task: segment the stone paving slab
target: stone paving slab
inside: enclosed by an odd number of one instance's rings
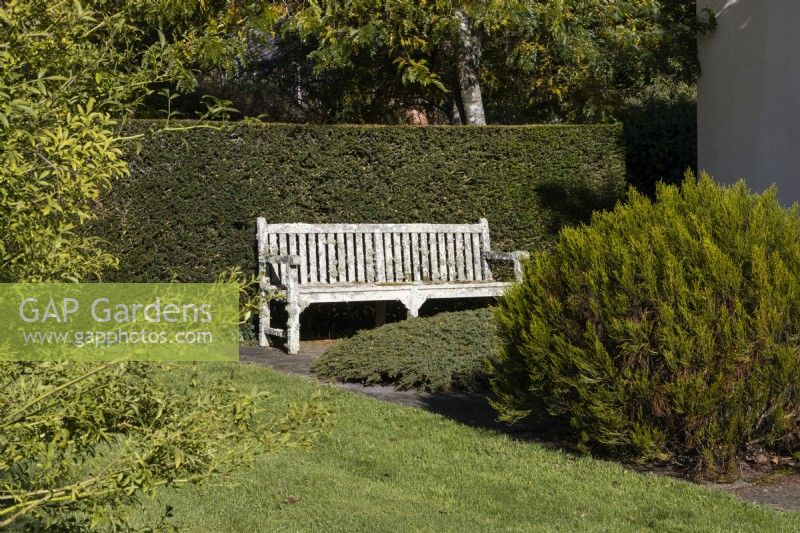
[[[274,347],[240,346],[240,363],[253,364],[270,367],[286,373],[307,377],[313,377],[310,367],[314,360],[320,357],[332,342],[306,342],[301,344],[300,352],[296,354],[288,354],[283,349]]]

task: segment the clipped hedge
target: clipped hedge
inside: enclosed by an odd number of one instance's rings
[[[417,388],[429,391],[471,391],[483,389],[487,384],[486,360],[495,348],[494,322],[490,309],[480,309],[448,313],[441,313],[432,317],[414,318],[386,325],[376,329],[361,331],[351,338],[338,341],[313,364],[312,369],[318,377],[348,382],[393,384],[402,389]]]
[[[668,81],[660,81],[629,100],[619,117],[624,125],[627,149],[628,181],[643,193],[654,196],[657,181],[675,184],[680,184],[687,169],[697,172],[697,118],[696,87]]]
[[[217,129],[203,127],[180,131],[146,133],[161,124],[138,120],[127,126],[126,134],[147,133],[127,156],[132,174],[116,182],[101,202],[100,219],[90,230],[109,242],[110,250],[120,258],[120,269],[107,275],[106,280],[139,282],[178,279],[184,281],[210,281],[222,269],[238,265],[246,272],[256,272],[255,220],[260,214],[275,222],[474,222],[483,216],[488,217],[497,248],[535,249],[550,241],[562,226],[587,220],[593,210],[611,207],[625,189],[625,160],[623,136],[620,126],[436,127],[322,126],[233,124]]]
[[[696,181],[690,175],[680,188],[659,184],[654,202],[636,192],[611,212],[595,214],[590,225],[564,230],[550,254],[537,254],[526,268],[523,282],[506,292],[497,309],[500,342],[492,379],[499,411],[507,421],[526,416],[554,417],[570,430],[577,445],[637,460],[667,460],[688,465],[714,478],[733,479],[739,474],[737,461],[760,449],[794,454],[800,447],[800,210],[782,208],[773,189],[764,194],[752,195],[742,181],[733,187],[718,186],[706,174]]]

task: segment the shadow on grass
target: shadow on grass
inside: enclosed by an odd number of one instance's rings
[[[570,454],[575,453],[574,448],[568,444],[567,433],[555,423],[543,423],[520,422],[513,425],[497,420],[497,413],[490,403],[493,395],[489,392],[439,392],[421,394],[419,400],[415,406],[465,425],[476,428],[504,434],[517,440],[535,442],[550,449],[559,449]]]

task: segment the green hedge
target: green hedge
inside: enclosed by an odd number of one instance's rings
[[[651,196],[655,194],[655,186],[658,181],[676,184],[681,183],[687,170],[697,171],[697,118],[696,87],[668,81],[660,81],[627,102],[619,117],[624,125],[627,150],[628,181],[642,192]]]
[[[90,231],[110,242],[111,251],[120,258],[120,270],[107,275],[109,281],[155,281],[176,278],[183,281],[209,281],[223,268],[237,265],[250,272],[255,272],[255,217],[262,215],[275,222],[473,222],[484,216],[489,219],[496,248],[533,249],[551,240],[561,226],[587,220],[593,209],[612,207],[625,188],[625,159],[622,129],[618,126],[547,126],[466,128],[440,127],[320,126],[239,124],[216,129],[200,128],[146,134],[126,156],[131,166],[130,176],[115,183],[101,203],[100,219]],[[162,124],[138,120],[128,125],[125,134],[146,133]]]

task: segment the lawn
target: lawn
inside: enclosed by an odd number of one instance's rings
[[[164,490],[137,516],[138,525],[154,522],[167,503],[176,509],[172,523],[185,531],[348,530],[392,531],[403,530],[696,530],[783,531],[800,529],[800,514],[779,512],[745,503],[731,495],[679,481],[632,473],[611,462],[575,457],[534,444],[514,441],[505,436],[468,427],[421,410],[397,406],[252,365],[216,364],[203,367],[201,381],[232,371],[243,386],[257,385],[272,392],[270,401],[277,407],[311,398],[315,393],[334,412],[330,426],[312,449],[286,449],[258,460],[253,466],[220,484]],[[172,379],[185,379],[188,374],[181,370]]]

